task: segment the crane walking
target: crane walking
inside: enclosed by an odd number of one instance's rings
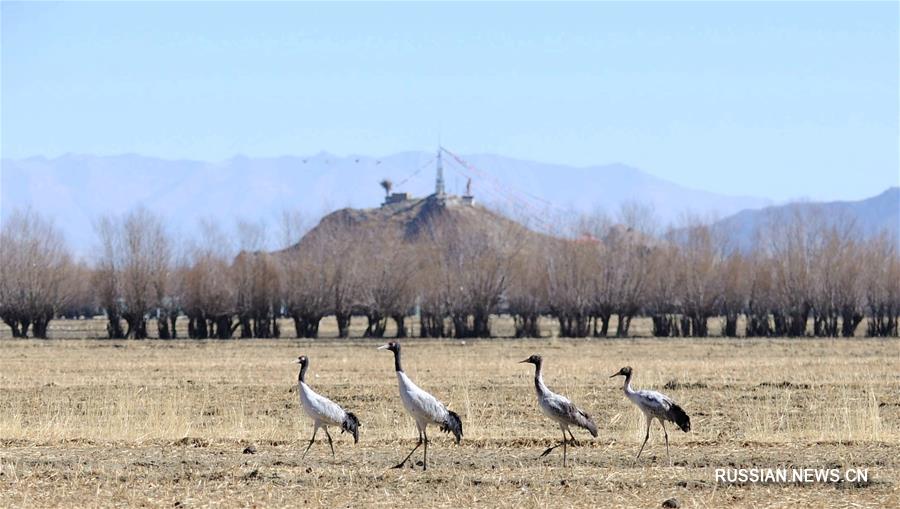
[[[450,410],[433,396],[420,388],[404,373],[401,364],[401,348],[399,343],[392,341],[378,348],[392,351],[394,355],[395,367],[401,400],[405,409],[415,420],[419,435],[417,443],[409,455],[393,468],[402,468],[406,462],[419,447],[424,444],[423,470],[427,470],[427,457],[428,439],[426,431],[427,425],[431,423],[437,424],[442,432],[453,433],[457,446],[463,435],[462,422],[456,413]]]
[[[547,449],[542,453],[541,457],[545,456],[559,445],[563,445],[563,467],[567,462],[567,443],[566,432],[568,432],[573,445],[578,445],[569,427],[574,426],[585,428],[594,437],[598,436],[596,425],[588,414],[574,405],[570,400],[549,390],[543,382],[542,373],[542,357],[538,355],[533,355],[519,363],[531,363],[535,365],[535,374],[534,383],[540,409],[547,416],[558,423],[564,436],[562,442]]]
[[[305,377],[309,364],[308,356],[302,355],[295,362],[301,365],[298,379],[300,403],[305,413],[314,421],[314,431],[312,437],[302,457],[305,457],[314,441],[320,427],[324,429],[333,457],[334,453],[332,438],[328,430],[328,426],[341,426],[341,433],[348,432],[352,434],[354,443],[358,443],[358,436],[359,420],[353,413],[347,412],[337,404],[312,390],[305,382]]]
[[[669,444],[665,421],[670,421],[674,423],[684,432],[689,432],[691,428],[689,417],[682,408],[669,397],[656,391],[644,390],[635,391],[631,386],[633,371],[631,367],[623,367],[620,371],[609,377],[624,376],[625,378],[623,389],[625,394],[641,411],[645,418],[645,438],[637,455],[635,461],[639,458],[649,438],[650,425],[653,419],[658,419],[664,431],[667,458],[671,466],[671,458],[669,454]]]

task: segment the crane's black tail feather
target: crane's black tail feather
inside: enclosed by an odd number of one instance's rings
[[[354,439],[354,443],[358,443],[359,429],[359,420],[354,414],[350,412],[346,412],[346,416],[342,424],[342,433],[346,431],[347,432],[351,433]]]
[[[448,410],[448,416],[444,423],[440,425],[440,430],[444,432],[450,433],[452,432],[455,437],[456,444],[459,444],[463,435],[463,426],[460,417],[454,412]]]
[[[589,431],[590,434],[594,437],[598,437],[598,430],[596,425],[588,413],[576,408],[576,421],[578,425]]]
[[[676,404],[673,404],[668,413],[668,417],[684,432],[689,432],[691,428],[690,419],[689,417],[681,407]]]

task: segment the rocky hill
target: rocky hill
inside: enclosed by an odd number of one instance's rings
[[[328,214],[297,243],[289,249],[301,249],[322,239],[333,236],[336,231],[345,231],[363,227],[367,232],[389,239],[416,242],[430,239],[438,226],[451,226],[457,230],[471,235],[479,233],[493,235],[505,233],[537,239],[546,237],[486,207],[452,194],[440,199],[433,194],[423,198],[408,197],[376,208],[363,209],[345,208]]]

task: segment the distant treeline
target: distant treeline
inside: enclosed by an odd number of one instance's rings
[[[3,219],[0,241],[0,316],[16,337],[46,337],[52,318],[106,315],[109,338],[176,338],[176,320],[187,320],[189,338],[280,337],[277,318],[291,318],[298,337],[316,337],[322,317],[335,316],[341,337],[348,337],[351,316],[366,316],[365,337],[383,337],[389,320],[395,322],[398,337],[490,337],[492,314],[510,314],[514,319],[517,337],[539,336],[541,320],[557,320],[561,337],[627,337],[633,317],[651,317],[654,336],[787,336],[852,337],[862,325],[867,336],[897,336],[900,311],[900,263],[893,232],[863,239],[851,223],[808,211],[783,217],[759,231],[752,251],[734,249],[726,234],[698,221],[687,221],[679,228],[658,233],[640,207],[626,208],[615,222],[600,215],[575,218],[553,235],[537,234],[510,220],[472,227],[437,215],[412,239],[404,229],[358,222],[325,221],[301,238],[300,222],[287,214],[282,224],[283,250],[265,251],[267,234],[264,225],[240,223],[231,234],[208,222],[197,237],[175,243],[161,219],[141,207],[121,217],[105,217],[96,222],[97,248],[89,260],[75,261],[59,229],[33,210],[17,211]],[[722,330],[708,330],[712,317],[724,317]],[[406,319],[418,312],[419,330],[409,330]]]

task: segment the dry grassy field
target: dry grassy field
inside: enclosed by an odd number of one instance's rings
[[[673,496],[684,507],[900,506],[900,344],[895,340],[640,340],[411,340],[404,342],[404,368],[416,382],[439,397],[462,417],[466,435],[458,448],[448,436],[430,428],[429,468],[390,469],[414,446],[415,426],[400,404],[390,352],[374,350],[381,342],[360,340],[188,341],[0,341],[0,507],[50,506],[230,506],[583,507],[657,507]],[[581,445],[569,450],[570,466],[562,468],[560,450],[540,459],[543,449],[558,440],[558,428],[538,412],[532,386],[533,366],[516,363],[534,352],[544,354],[546,383],[593,414],[601,432],[597,440],[576,432]],[[362,422],[360,444],[335,432],[336,459],[322,440],[301,460],[312,428],[297,404],[295,359],[300,353],[310,356],[309,384],[356,413]],[[635,386],[662,390],[679,401],[692,418],[693,431],[686,434],[669,427],[674,465],[668,466],[660,428],[653,427],[650,442],[638,463],[633,461],[641,440],[641,415],[622,395],[620,379],[607,378],[625,364],[636,368]],[[715,467],[867,467],[869,483],[728,485],[715,483]]]

